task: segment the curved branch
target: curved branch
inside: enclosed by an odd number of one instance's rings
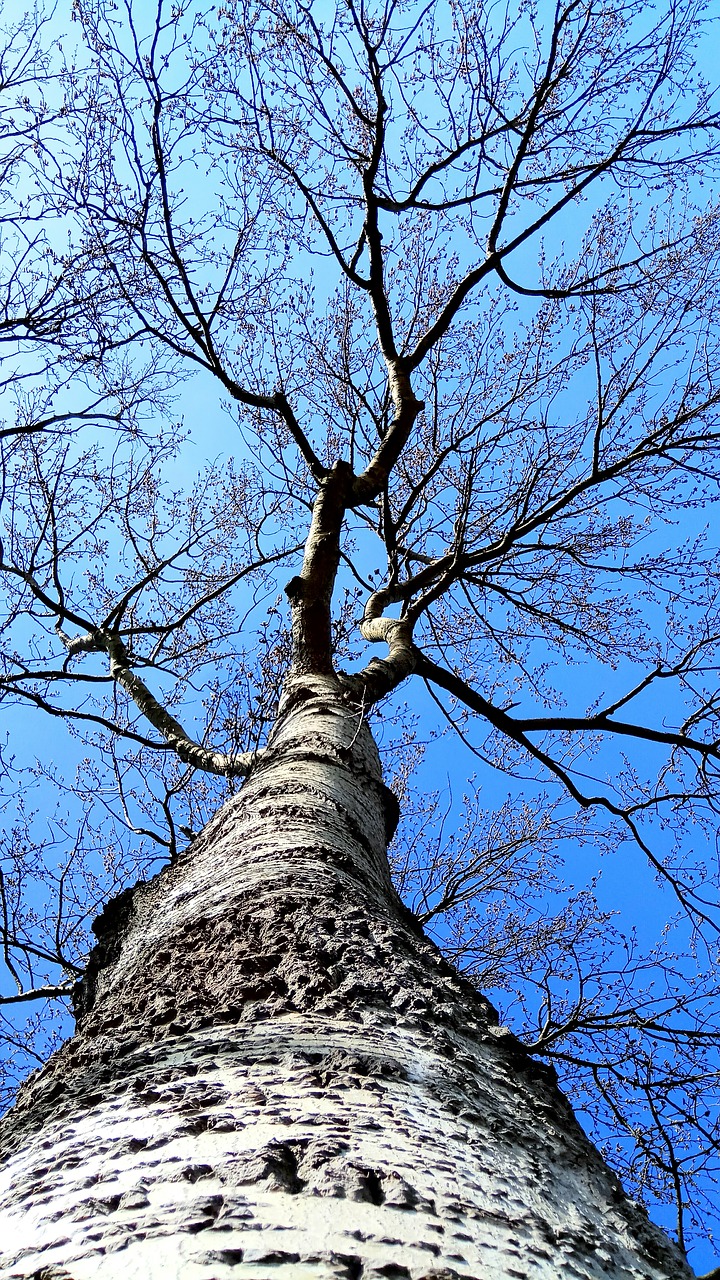
[[[382,617],[383,609],[392,602],[392,593],[386,589],[373,594],[367,603],[360,629],[364,638],[372,643],[385,643],[388,647],[388,656],[383,659],[373,657],[370,662],[361,672],[352,675],[342,674],[342,682],[349,696],[366,707],[371,705],[392,691],[415,669],[417,652],[412,640],[412,624],[408,618],[396,619]]]

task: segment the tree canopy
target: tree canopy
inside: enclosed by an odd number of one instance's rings
[[[521,1038],[556,1064],[566,1089],[637,1194],[673,1205],[680,1244],[710,1220],[718,1162],[717,816],[720,793],[718,550],[709,505],[717,501],[720,454],[718,95],[699,70],[706,6],[586,0],[543,4],[264,2],[143,6],[76,0],[71,11],[5,25],[0,70],[3,391],[2,462],[2,694],[11,740],[3,748],[6,826],[0,878],[7,1086],[47,1049],[55,1024],[47,1000],[67,1001],[88,949],[89,923],[105,897],[177,854],[262,750],[287,671],[337,673],[350,704],[371,716],[404,814],[391,852],[405,899],[460,967],[502,1006]],[[647,877],[621,921],[595,879],[606,864],[616,883]],[[459,818],[443,784],[448,760],[466,793]]]

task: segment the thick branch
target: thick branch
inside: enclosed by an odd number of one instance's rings
[[[373,458],[364,472],[354,480],[349,505],[354,507],[370,502],[383,491],[389,476],[409,438],[415,420],[424,407],[424,403],[415,397],[408,374],[401,358],[396,358],[388,361],[388,373],[389,387],[395,411],[392,422]]]
[[[140,711],[182,761],[204,771],[223,776],[247,776],[258,753],[225,754],[202,746],[192,740],[180,724],[159,702],[140,678],[131,670],[126,647],[118,635],[99,630],[89,635],[82,636],[66,642],[71,654],[90,650],[107,652],[110,659],[110,675],[127,693]],[[60,631],[61,638],[66,639]]]
[[[321,484],[313,509],[311,524],[306,542],[301,572],[288,583],[285,589],[292,606],[293,670],[295,674],[331,674],[333,670],[333,646],[331,628],[331,599],[340,558],[340,535],[353,480],[352,470],[347,462],[338,461]]]
[[[160,733],[182,761],[207,772],[227,776],[246,776],[251,768],[256,755],[251,752],[234,755],[218,752],[195,743],[180,725],[157,700],[141,679],[130,670],[127,653],[121,640],[117,636],[107,635],[100,639],[110,658],[110,671],[115,681],[123,687],[141,712]]]

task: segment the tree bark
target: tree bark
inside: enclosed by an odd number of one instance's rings
[[[77,994],[78,1032],[27,1084],[1,1128],[0,1250],[2,1278],[136,1280],[261,1280],[519,1278],[677,1280],[692,1275],[676,1249],[625,1194],[581,1130],[548,1069],[532,1061],[482,997],[450,968],[398,900],[390,881],[385,846],[395,824],[397,803],[382,781],[379,757],[362,713],[347,703],[331,675],[290,681],[269,746],[242,788],[175,864],[111,902],[94,926],[98,941]]]

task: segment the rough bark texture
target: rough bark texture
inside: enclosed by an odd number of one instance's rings
[[[96,925],[98,941],[78,993],[79,1031],[27,1085],[1,1130],[0,1239],[3,1278],[251,1280],[495,1278],[679,1280],[691,1274],[674,1248],[622,1191],[580,1129],[548,1071],[533,1062],[495,1020],[491,1007],[454,973],[401,906],[390,884],[384,848],[395,821],[395,801],[382,783],[378,754],[363,718],[343,702],[332,677],[292,686],[269,746],[247,782],[176,864],[112,902]]]

